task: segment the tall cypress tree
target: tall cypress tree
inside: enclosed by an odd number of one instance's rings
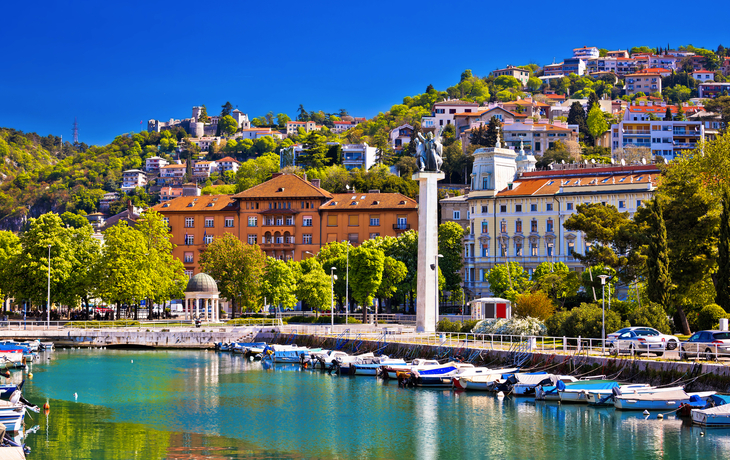
[[[718,248],[718,267],[716,287],[716,303],[726,311],[730,310],[730,194],[726,188],[723,193],[722,208],[722,212],[720,222],[720,234]]]
[[[666,308],[670,299],[670,294],[672,287],[671,278],[669,270],[669,261],[667,241],[667,233],[661,205],[657,197],[651,202],[651,209],[650,220],[652,227],[652,232],[653,236],[648,246],[647,273],[647,293],[650,300],[660,304]]]
[[[493,116],[490,120],[483,138],[484,140],[484,145],[487,147],[495,147],[496,145],[499,128],[501,127],[501,124],[497,118]]]

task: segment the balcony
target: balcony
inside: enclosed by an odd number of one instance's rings
[[[295,247],[295,243],[260,243],[260,248],[264,250],[293,250]]]
[[[397,224],[393,224],[393,230],[398,231],[406,231],[411,229],[411,225],[406,223],[395,223]]]

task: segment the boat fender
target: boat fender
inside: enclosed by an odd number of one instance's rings
[[[649,416],[650,414],[651,413],[647,410],[644,410],[643,413],[644,416]]]
[[[660,420],[664,418],[664,415],[662,414],[658,414],[657,417],[657,419],[661,419]]]
[[[28,374],[28,379],[32,380],[33,378],[33,373],[31,372],[29,373]]]

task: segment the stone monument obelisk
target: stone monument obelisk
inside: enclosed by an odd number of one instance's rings
[[[417,165],[420,170],[411,177],[419,183],[418,267],[417,278],[417,324],[416,328],[418,332],[435,332],[437,320],[437,281],[438,277],[436,257],[438,256],[438,230],[437,209],[438,203],[437,182],[446,176],[440,171],[442,147],[439,132],[435,137],[431,132],[425,137],[420,133],[415,141],[417,145]]]

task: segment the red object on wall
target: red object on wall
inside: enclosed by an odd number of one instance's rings
[[[507,305],[504,303],[500,303],[496,304],[496,317],[499,318],[507,318],[506,309]]]

